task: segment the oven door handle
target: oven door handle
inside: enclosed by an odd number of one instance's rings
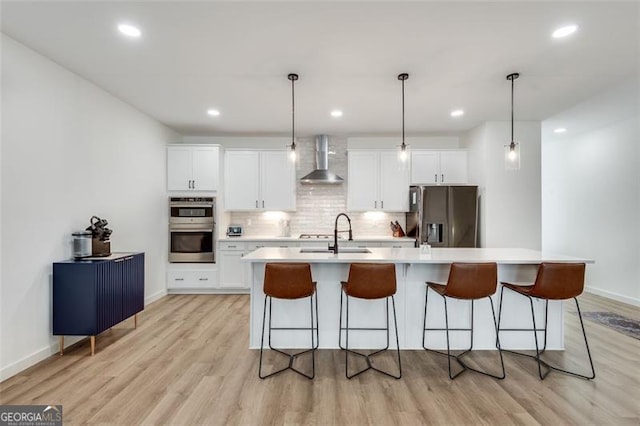
[[[213,208],[213,204],[170,204],[170,207],[183,208]]]
[[[207,228],[187,227],[183,228],[181,227],[171,227],[169,231],[172,232],[213,232],[213,228]]]

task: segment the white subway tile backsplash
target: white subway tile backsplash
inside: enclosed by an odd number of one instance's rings
[[[347,185],[347,139],[340,137],[331,137],[329,147],[329,169],[343,178],[345,182],[340,185],[304,185],[298,182],[296,186],[297,190],[297,212],[282,212],[278,214],[259,212],[231,212],[231,223],[244,225],[246,235],[267,236],[278,236],[280,232],[280,220],[290,220],[290,236],[296,236],[302,233],[333,233],[334,221],[337,214],[345,211],[351,219],[354,236],[376,236],[391,235],[389,221],[397,221],[405,228],[405,213],[377,213],[373,215],[359,212],[350,213],[346,211]],[[299,179],[315,169],[315,138],[300,138],[297,140],[298,162],[295,176]]]

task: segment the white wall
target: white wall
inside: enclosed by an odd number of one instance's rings
[[[0,380],[9,376],[48,356],[57,349],[57,339],[52,336],[51,287],[52,262],[71,257],[70,232],[86,228],[92,214],[107,219],[112,230],[112,251],[144,251],[146,255],[146,301],[165,294],[167,246],[166,225],[168,220],[166,185],[166,144],[180,140],[179,136],[157,122],[90,83],[13,40],[2,35],[2,140],[1,173],[2,203],[0,228],[2,232],[0,322]]]
[[[543,249],[593,259],[596,263],[587,267],[586,284],[589,291],[640,306],[640,131],[639,88],[638,79],[619,83],[619,85],[544,121],[542,125],[542,167],[543,175],[542,188],[543,206],[542,239]],[[565,133],[557,134],[552,131],[559,127],[567,128]]]
[[[479,225],[480,247],[519,247],[539,250],[541,246],[541,199],[540,190],[541,186],[540,169],[541,160],[540,145],[540,122],[515,122],[515,138],[521,145],[521,166],[519,171],[506,171],[504,165],[504,145],[510,141],[510,122],[487,122],[462,137],[461,146],[468,148],[469,183],[478,184],[480,197],[479,202]]]

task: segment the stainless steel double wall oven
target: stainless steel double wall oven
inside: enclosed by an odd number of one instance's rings
[[[181,262],[188,263],[215,263],[215,197],[170,197],[169,202],[170,213],[169,218],[169,262],[177,263]]]

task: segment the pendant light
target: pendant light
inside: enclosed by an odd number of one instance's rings
[[[504,146],[505,150],[504,154],[505,156],[505,169],[509,171],[516,171],[520,169],[520,143],[516,142],[514,136],[514,81],[519,77],[519,73],[513,73],[506,76],[506,79],[511,81],[511,139],[510,143]]]
[[[404,96],[405,94],[404,83],[409,77],[408,73],[402,73],[398,75],[398,79],[402,82],[402,142],[400,146],[400,150],[399,155],[400,160],[404,162],[408,159],[408,146],[405,142],[405,105]]]
[[[290,73],[287,78],[291,81],[292,105],[292,130],[291,145],[288,146],[290,150],[289,155],[291,161],[296,162],[296,154],[295,131],[295,101],[294,84],[299,78],[298,74]]]

